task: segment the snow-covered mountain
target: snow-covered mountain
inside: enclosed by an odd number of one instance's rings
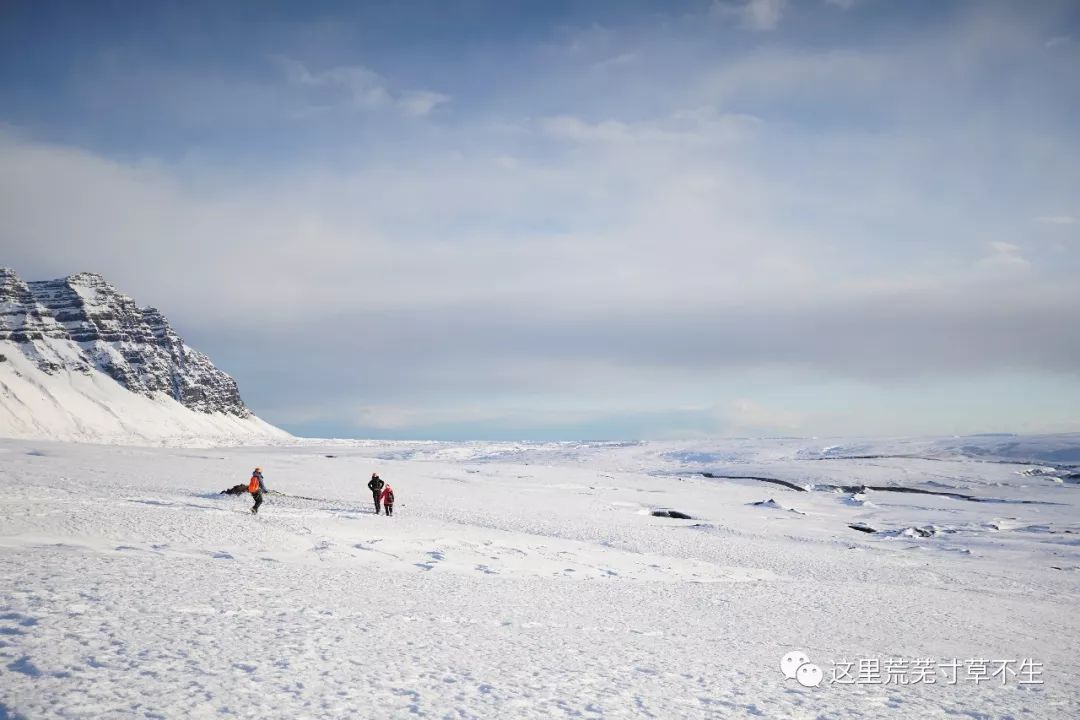
[[[10,269],[0,267],[0,436],[112,442],[231,442],[288,435],[255,416],[243,403],[234,379],[219,369],[204,355],[186,345],[157,308],[142,308],[96,273],[84,273],[52,281],[24,282]]]

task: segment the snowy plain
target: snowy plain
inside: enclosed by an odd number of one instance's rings
[[[30,440],[0,440],[0,718],[625,718],[1080,718],[1080,435],[875,441],[784,439],[670,443],[468,443],[276,440],[269,446],[201,449],[69,444]],[[259,465],[272,493],[258,516],[249,514],[250,497],[219,495]],[[780,673],[781,656],[801,650],[824,671],[821,686],[806,687]],[[374,515],[365,481],[375,470],[395,488],[398,504],[392,518]],[[933,660],[935,682],[897,671]],[[896,672],[874,681],[873,661]],[[960,661],[955,682],[939,667]],[[652,515],[671,508],[692,519]],[[944,495],[868,489],[900,487]],[[844,669],[866,670],[846,683]],[[1005,662],[1004,676],[983,677]]]

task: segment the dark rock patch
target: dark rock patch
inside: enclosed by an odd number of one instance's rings
[[[985,498],[954,492],[939,491],[898,486],[838,485],[823,483],[813,483],[813,489],[818,490],[840,492],[854,494],[862,494],[869,490],[881,492],[892,492],[918,494],[946,497],[973,502],[1011,504],[1044,505],[1063,505],[1064,503],[1030,500],[1017,500],[997,498]],[[789,481],[759,476],[746,476],[719,474],[703,471],[702,476],[712,479],[731,479],[754,480],[783,486],[793,490],[805,492],[807,488],[798,485]]]
[[[691,516],[676,510],[668,509],[659,509],[651,511],[651,515],[655,517],[665,517],[677,519],[684,519],[688,520],[693,519]]]
[[[716,474],[709,472],[703,472],[702,475],[707,478],[714,479],[719,479],[752,480],[780,485],[793,490],[805,492],[806,488],[791,482],[779,479],[757,476]]]

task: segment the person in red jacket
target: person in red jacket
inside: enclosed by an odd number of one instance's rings
[[[394,492],[390,485],[386,484],[381,494],[380,498],[386,515],[388,516],[392,515],[394,500]]]
[[[260,507],[263,501],[263,497],[266,490],[261,469],[257,467],[254,470],[248,485],[248,491],[252,496],[254,500],[254,504],[251,510],[251,514],[257,514]]]

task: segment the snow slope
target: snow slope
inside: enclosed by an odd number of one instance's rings
[[[289,437],[287,433],[252,415],[242,417],[224,412],[207,413],[191,410],[167,395],[158,393],[151,397],[131,392],[97,369],[72,370],[60,365],[50,374],[41,371],[16,342],[0,341],[0,354],[6,359],[0,363],[0,437],[37,438],[70,441],[139,444],[195,445],[200,444],[232,444]],[[35,343],[60,359],[66,352],[74,357],[78,350],[70,341],[43,338]]]
[[[1003,438],[919,440],[917,454],[907,442],[732,441],[725,443],[474,443],[310,442],[208,450],[94,446],[19,440],[0,440],[0,718],[399,718],[630,718],[1063,718],[1080,716],[1080,618],[1080,520],[1075,469],[1055,459],[1076,450],[1076,436],[1023,439],[1036,455],[1011,461]],[[1038,683],[962,676],[954,683],[829,682],[809,688],[781,675],[780,658],[792,650],[804,651],[830,678],[843,661],[960,660],[968,672],[981,661],[1039,662]],[[271,494],[258,518],[248,514],[249,498],[218,495],[219,490],[245,480],[253,466],[262,465]],[[394,518],[373,515],[365,482],[374,469],[393,485],[399,501]],[[851,488],[855,485],[941,490],[950,496]],[[824,452],[825,446],[858,447],[860,459]],[[659,509],[682,510],[692,521],[652,516]],[[788,480],[795,488],[747,477]]]

